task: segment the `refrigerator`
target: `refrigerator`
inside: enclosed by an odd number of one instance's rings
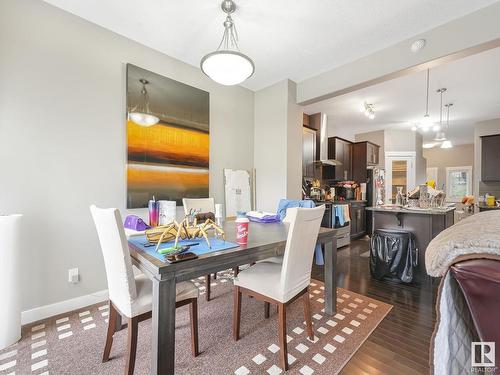
[[[366,195],[367,207],[372,207],[379,206],[385,204],[385,170],[380,168],[371,168],[367,170]],[[366,229],[369,236],[371,236],[373,232],[373,212],[368,210],[366,212]]]

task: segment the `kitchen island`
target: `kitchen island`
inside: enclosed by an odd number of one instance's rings
[[[373,212],[373,220],[372,227],[373,231],[380,229],[409,231],[414,235],[418,252],[418,264],[415,276],[414,281],[419,282],[424,282],[432,280],[426,273],[425,268],[425,252],[429,242],[443,230],[453,225],[455,207],[425,209],[413,208],[414,209],[398,207],[394,208],[390,207],[368,207],[365,209]]]

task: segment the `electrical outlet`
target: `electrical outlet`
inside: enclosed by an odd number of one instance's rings
[[[79,272],[78,268],[73,268],[68,270],[68,282],[74,284],[78,283],[79,281]]]

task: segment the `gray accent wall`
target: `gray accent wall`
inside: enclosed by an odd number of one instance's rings
[[[500,134],[500,119],[493,119],[476,123],[474,127],[474,149],[475,171],[477,172],[475,175],[474,182],[475,196],[484,195],[488,193],[496,197],[500,197],[500,182],[485,182],[481,181],[481,156],[482,152],[481,143],[481,136]]]
[[[104,267],[96,232],[90,216],[89,205],[93,203],[103,207],[117,207],[124,211],[126,198],[125,169],[126,156],[125,119],[125,63],[131,63],[165,76],[210,92],[210,194],[218,202],[223,202],[223,168],[251,169],[253,165],[254,111],[254,92],[241,87],[226,87],[214,83],[197,68],[183,63],[38,0],[1,0],[0,8],[0,213],[23,213],[25,217],[22,284],[20,290],[23,310],[93,293],[107,288]],[[79,267],[81,280],[77,285],[68,284],[68,268]]]

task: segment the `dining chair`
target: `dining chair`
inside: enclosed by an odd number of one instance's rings
[[[198,212],[205,213],[210,212],[215,213],[215,202],[214,198],[182,198],[185,215],[188,215],[192,209],[193,210]]]
[[[92,205],[90,209],[95,224],[103,255],[109,291],[109,310],[107,336],[102,361],[106,363],[109,359],[114,333],[122,327],[117,327],[118,314],[127,319],[128,345],[125,374],[131,375],[134,371],[138,332],[138,323],[152,317],[152,282],[143,273],[134,275],[131,258],[121,216],[119,210],[115,208],[102,209]],[[176,307],[190,304],[191,338],[192,353],[195,357],[199,354],[198,343],[197,302],[198,290],[192,282],[181,282],[176,285]]]
[[[288,370],[286,331],[286,307],[302,295],[304,307],[304,313],[308,336],[312,340],[314,339],[309,298],[309,288],[314,250],[321,222],[325,209],[324,205],[314,208],[289,208],[287,214],[289,222],[289,230],[282,264],[269,262],[260,262],[247,269],[240,271],[234,281],[233,340],[239,340],[240,334],[241,302],[242,294],[246,294],[256,299],[264,301],[265,311],[265,318],[269,318],[269,308],[271,303],[278,306],[280,358],[280,364],[284,372]]]
[[[182,199],[185,215],[190,214],[191,210],[200,213],[205,213],[210,212],[215,213],[215,202],[214,198],[184,198]],[[211,275],[209,274],[205,276],[205,283],[206,287],[205,294],[206,301],[210,301],[211,295]],[[213,276],[215,281],[218,274],[214,273]]]

